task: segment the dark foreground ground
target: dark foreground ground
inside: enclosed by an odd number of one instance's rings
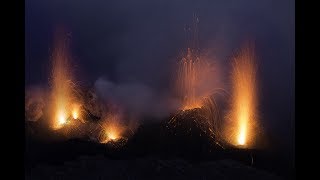
[[[280,177],[262,170],[259,170],[230,159],[211,161],[213,162],[192,163],[179,159],[162,160],[153,158],[152,157],[127,160],[119,160],[109,159],[101,155],[95,156],[82,156],[72,161],[66,161],[63,165],[55,166],[46,164],[42,164],[35,167],[26,175],[26,179],[87,179],[136,179],[247,179],[272,180],[282,179]]]
[[[143,125],[126,141],[121,140],[115,143],[101,144],[83,139],[72,139],[61,141],[53,141],[43,140],[49,138],[34,138],[34,136],[27,133],[26,138],[25,167],[25,175],[26,179],[34,180],[39,179],[75,179],[79,180],[86,179],[92,180],[99,179],[198,179],[257,179],[261,180],[266,179],[294,179],[294,165],[286,156],[286,152],[267,150],[253,150],[233,148],[222,148],[211,142],[195,128],[185,133],[189,127],[183,127],[169,132],[159,124]],[[55,135],[48,133],[38,133],[43,137],[49,137]]]

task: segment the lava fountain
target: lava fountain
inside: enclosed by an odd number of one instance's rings
[[[211,95],[212,92],[215,87],[212,86],[214,75],[213,67],[206,57],[200,54],[198,31],[198,26],[199,20],[196,14],[194,14],[192,27],[186,28],[187,46],[187,50],[180,61],[179,60],[176,77],[176,88],[178,95],[182,101],[180,109],[183,111],[203,107],[204,103],[204,99]]]
[[[202,104],[201,99],[196,98],[196,92],[198,77],[198,64],[200,60],[199,57],[195,56],[190,48],[189,47],[186,56],[182,58],[182,59],[179,64],[178,72],[178,76],[177,83],[179,92],[182,97],[182,110],[185,110],[197,108],[201,108]]]
[[[215,68],[208,60],[209,59],[204,56],[201,57],[199,51],[195,49],[188,48],[186,54],[178,64],[178,70],[177,75],[176,86],[178,94],[181,99],[181,103],[180,110],[171,118],[169,122],[170,126],[174,128],[180,124],[178,121],[183,120],[182,124],[187,123],[192,120],[191,124],[193,124],[199,128],[209,137],[216,143],[219,137],[220,139],[219,131],[220,133],[219,124],[220,119],[218,107],[215,100],[215,96],[219,93],[219,89],[214,85],[215,78],[217,78]]]
[[[196,108],[201,108],[204,104],[204,99],[208,97],[213,93],[214,89],[212,82],[215,74],[214,71],[214,66],[210,63],[204,57],[200,57],[199,53],[195,50],[188,48],[186,56],[182,58],[178,65],[177,80],[176,84],[178,93],[182,100],[181,110],[188,110]]]
[[[198,127],[209,137],[216,142],[219,137],[220,139],[219,130],[219,121],[220,121],[218,108],[215,101],[216,91],[221,88],[217,88],[218,72],[216,61],[212,61],[212,56],[204,55],[200,53],[198,34],[198,25],[199,21],[197,16],[194,13],[193,24],[192,28],[185,29],[187,34],[189,44],[187,46],[187,50],[179,62],[178,60],[178,65],[176,75],[175,89],[181,101],[180,110],[169,120],[170,127],[174,128],[181,125],[184,126],[188,126],[188,124],[193,124],[192,127]],[[214,64],[210,62],[215,62]],[[181,120],[184,122],[179,122]],[[191,130],[191,128],[187,130]]]
[[[252,48],[248,46],[243,48],[239,54],[235,56],[233,60],[231,78],[232,76],[232,89],[231,110],[227,116],[227,117],[231,124],[227,124],[227,138],[230,143],[236,145],[243,147],[249,147],[253,142],[255,134],[257,122],[257,103],[256,64],[254,63],[255,57],[254,52]]]
[[[67,124],[70,118],[72,105],[75,98],[73,94],[74,83],[73,82],[69,63],[70,59],[68,44],[63,36],[59,32],[55,39],[53,52],[52,59],[53,63],[51,79],[52,80],[51,84],[52,88],[51,94],[52,106],[51,110],[52,115],[51,117],[53,118],[51,122],[54,129],[58,129],[62,127]],[[78,115],[77,116],[78,119]]]

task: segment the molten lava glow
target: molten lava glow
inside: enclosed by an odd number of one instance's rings
[[[240,127],[238,138],[238,144],[241,145],[245,145],[246,137],[246,128],[245,124],[241,124]]]
[[[235,57],[233,62],[232,77],[232,98],[231,111],[228,118],[230,119],[231,123],[226,126],[230,126],[227,132],[227,138],[232,144],[244,146],[250,146],[254,138],[256,132],[257,116],[257,108],[256,110],[257,103],[256,80],[256,68],[254,62],[254,54],[252,48],[246,47]]]
[[[58,124],[61,125],[65,124],[66,122],[66,118],[64,113],[62,112],[61,111],[58,115]]]
[[[122,137],[121,135],[122,135],[124,129],[123,128],[119,123],[120,117],[119,115],[113,115],[111,114],[103,123],[101,127],[102,127],[102,136],[100,142],[103,143],[107,143],[110,141],[116,141]]]
[[[67,118],[66,113],[63,108],[59,109],[58,109],[56,113],[56,115],[54,119],[54,124],[53,128],[56,129],[58,129],[64,126],[67,122]]]
[[[107,137],[112,140],[118,139],[119,136],[118,135],[117,130],[112,128],[112,129],[107,130]]]
[[[106,124],[105,126],[104,124],[103,135],[102,140],[99,142],[104,143],[106,143],[110,141],[115,141],[121,137],[120,134],[121,134],[121,130],[119,129],[121,129],[118,125],[114,124]]]
[[[73,118],[76,119],[78,118],[78,112],[74,110],[72,113]]]
[[[80,105],[76,104],[75,103],[72,107],[72,115],[73,119],[78,119],[79,117],[80,109]]]

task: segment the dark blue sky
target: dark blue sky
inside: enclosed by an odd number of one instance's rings
[[[83,0],[27,0],[25,22],[26,53],[25,58],[26,85],[46,85],[50,68],[49,56],[52,45],[53,31],[57,25],[62,24],[70,30],[72,38],[72,52],[76,66],[77,77],[80,81],[93,84],[100,77],[108,77],[111,81],[124,83],[129,82],[139,82],[158,91],[167,90],[172,74],[172,66],[185,46],[184,26],[191,23],[193,11],[197,13],[200,21],[199,25],[200,47],[205,51],[214,55],[221,64],[227,67],[231,57],[246,40],[254,40],[258,57],[260,87],[260,110],[265,128],[272,131],[283,144],[292,150],[294,144],[295,82],[295,31],[294,0],[288,0],[279,1],[273,0],[244,0],[240,1],[234,0],[226,1],[220,0],[165,0],[161,1],[139,0],[134,1],[124,0],[93,0],[89,1]]]

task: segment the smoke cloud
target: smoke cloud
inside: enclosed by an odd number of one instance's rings
[[[178,101],[173,98],[168,96],[164,94],[157,94],[155,90],[150,87],[140,83],[114,83],[106,78],[101,77],[95,82],[94,87],[96,91],[98,96],[106,102],[120,106],[125,111],[135,115],[142,116],[154,117],[159,118],[167,116],[172,112],[176,110],[178,106]]]
[[[44,108],[46,104],[45,102],[46,93],[44,89],[39,86],[30,86],[32,87],[28,87],[25,91],[26,92],[25,97],[25,120],[30,121],[38,121],[44,114]]]

